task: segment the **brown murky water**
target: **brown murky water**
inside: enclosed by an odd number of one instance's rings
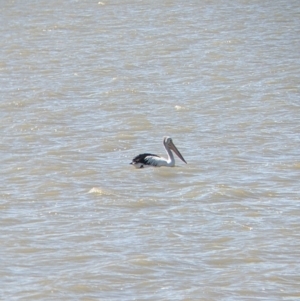
[[[300,296],[300,220],[299,184],[300,172],[299,146],[300,120],[299,84],[300,78],[300,1],[131,1],[6,1],[1,10],[1,103],[1,131],[0,235],[1,241],[0,300],[297,300]],[[177,160],[177,167],[137,170],[128,165],[132,158],[143,151],[164,155],[162,137],[169,134],[188,163]]]

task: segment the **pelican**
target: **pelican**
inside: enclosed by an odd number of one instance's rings
[[[157,155],[149,153],[146,153],[140,154],[134,158],[130,164],[134,165],[136,169],[137,168],[142,168],[151,166],[156,167],[166,166],[167,167],[174,167],[175,165],[175,160],[172,151],[184,162],[187,164],[187,163],[179,151],[174,144],[171,137],[165,136],[163,139],[163,144],[168,156],[168,158],[166,159]]]

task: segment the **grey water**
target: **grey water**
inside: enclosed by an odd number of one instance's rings
[[[127,0],[95,1],[13,1],[1,3],[0,109],[1,159],[0,192],[0,300],[298,300],[300,296],[300,204],[299,189],[300,167],[300,90],[300,1],[131,1]],[[146,152],[165,156],[161,138],[170,135],[188,164],[176,159],[176,168],[135,169],[129,164],[134,156]]]

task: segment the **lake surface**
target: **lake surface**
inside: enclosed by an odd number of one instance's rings
[[[298,300],[300,296],[300,89],[300,1],[128,1],[45,1],[36,1],[6,1],[2,3],[0,32],[1,50],[0,132],[1,136],[0,219],[0,300]],[[170,135],[188,164],[176,159],[176,168],[135,169],[129,164],[134,156],[146,152],[165,156],[161,138]]]

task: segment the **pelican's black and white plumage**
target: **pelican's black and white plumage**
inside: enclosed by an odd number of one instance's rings
[[[141,154],[135,157],[130,164],[134,165],[137,168],[142,168],[151,166],[154,167],[159,167],[163,166],[170,167],[174,167],[175,165],[175,160],[172,151],[184,162],[187,164],[187,163],[179,151],[174,144],[171,137],[164,137],[163,140],[163,144],[168,155],[167,159],[164,158],[154,154],[148,153]]]

